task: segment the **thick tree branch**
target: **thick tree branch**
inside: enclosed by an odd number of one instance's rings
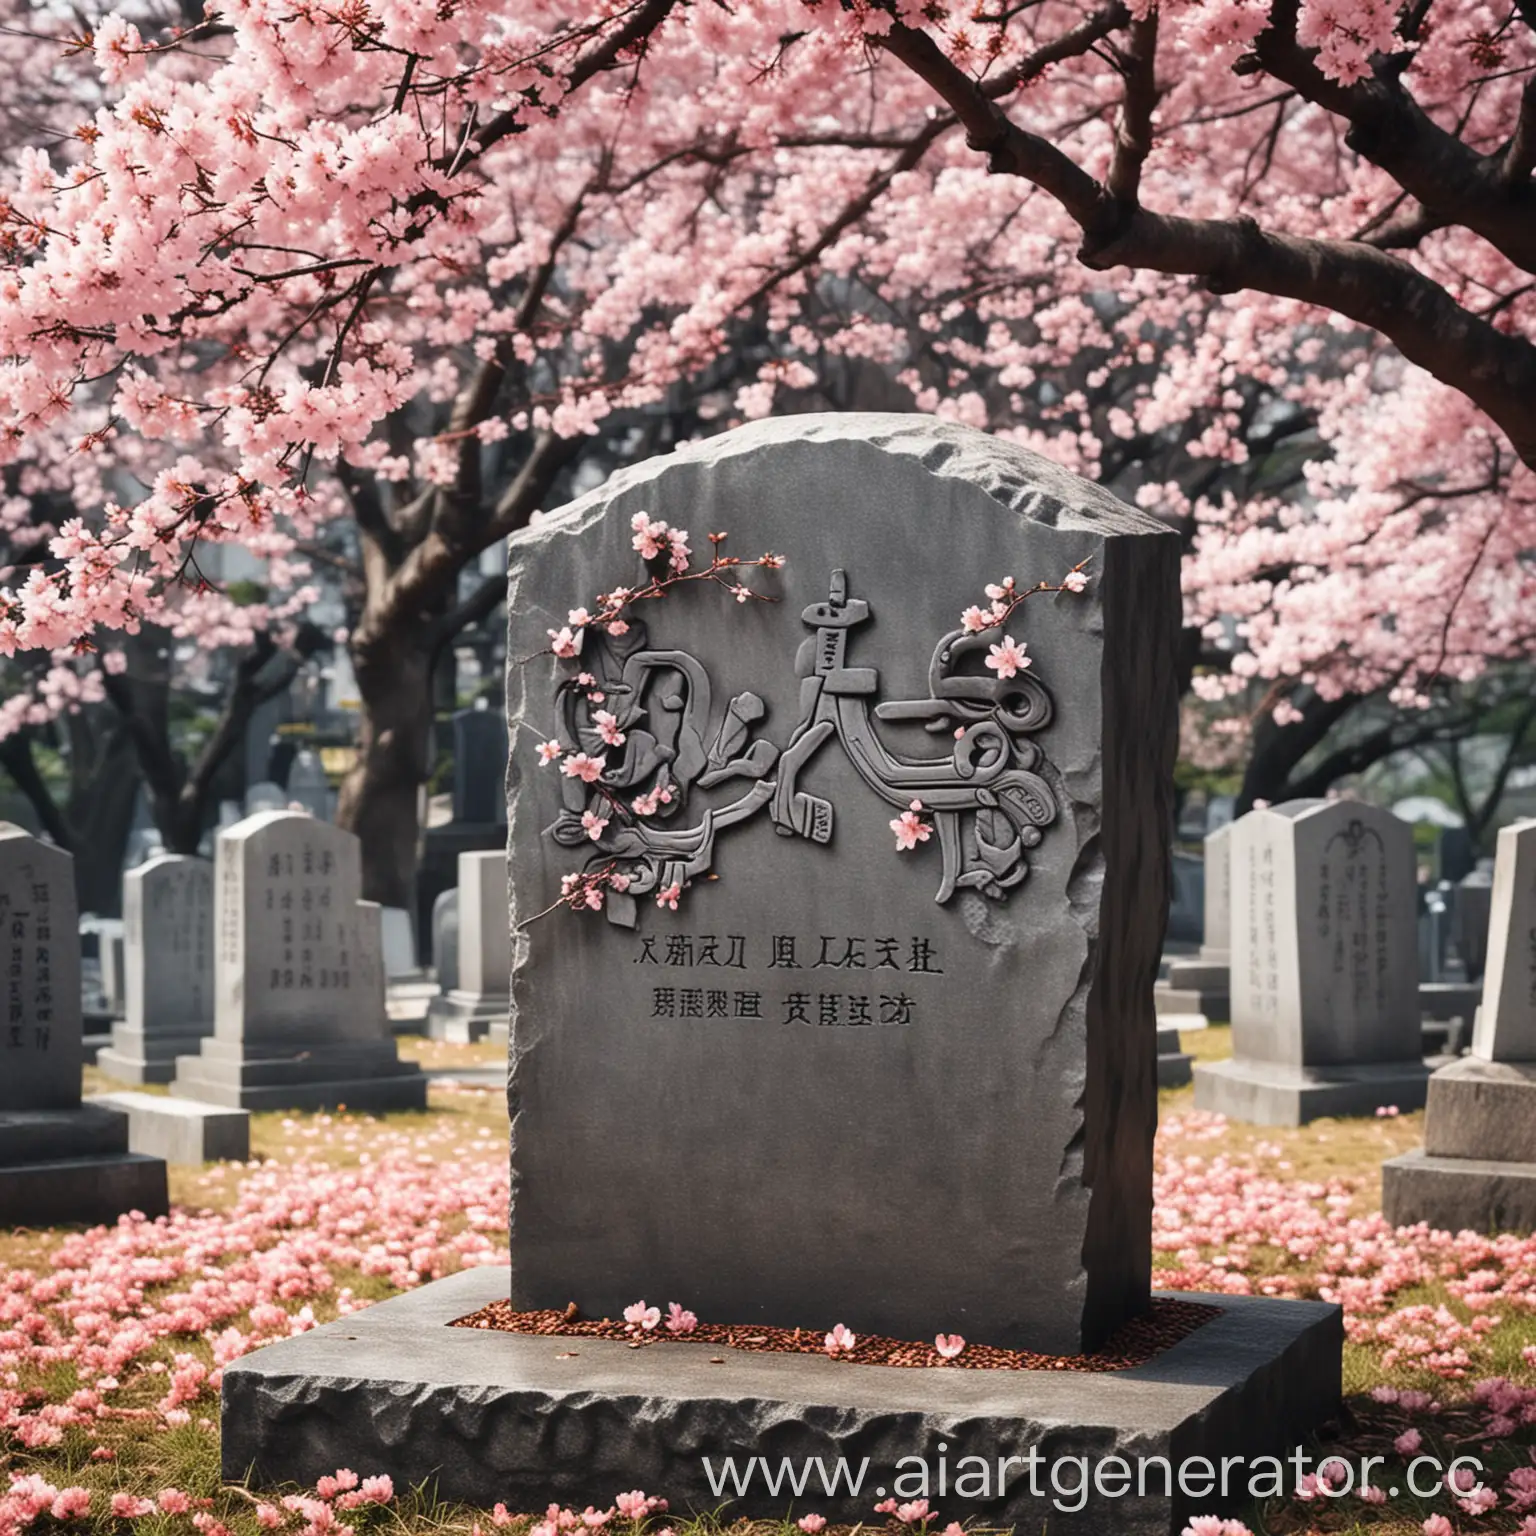
[[[1152,119],[1158,97],[1155,76],[1157,14],[1155,10],[1145,19],[1131,21],[1126,45],[1121,51],[1121,69],[1125,82],[1124,100],[1115,125],[1114,152],[1107,180],[1108,192],[1117,202],[1130,206],[1137,204],[1142,168],[1153,144]]]
[[[1503,429],[1525,462],[1536,467],[1536,348],[1523,338],[1506,334],[1459,306],[1439,284],[1401,260],[1357,242],[1303,238],[1266,232],[1250,219],[1197,220],[1129,208],[1053,143],[1018,126],[925,34],[897,25],[876,42],[933,86],[966,129],[968,145],[987,156],[990,170],[1029,181],[1056,199],[1084,233],[1078,258],[1095,270],[1126,266],[1200,278],[1217,293],[1251,289],[1333,310],[1388,337],[1407,358],[1467,395]]]
[[[73,852],[75,847],[73,835],[63,814],[36,765],[31,733],[23,729],[0,740],[0,766],[4,767],[19,791],[37,814],[41,827],[57,845],[67,851]]]

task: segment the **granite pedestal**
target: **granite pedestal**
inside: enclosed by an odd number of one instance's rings
[[[1158,1085],[1160,1089],[1186,1086],[1192,1079],[1192,1055],[1183,1052],[1178,1029],[1164,1024],[1160,1019],[1158,1031],[1158,1052],[1157,1063]]]
[[[127,1115],[87,1103],[71,1109],[40,1111],[0,1111],[0,1228],[109,1223],[128,1211],[139,1211],[152,1218],[168,1214],[167,1166],[161,1158],[130,1153]]]
[[[1236,1059],[1202,1064],[1194,1073],[1196,1107],[1256,1125],[1298,1126],[1323,1117],[1369,1115],[1389,1104],[1407,1112],[1424,1106],[1431,1069],[1422,1062],[1303,1067],[1257,1061]]]
[[[634,1350],[622,1341],[526,1336],[453,1328],[448,1324],[509,1293],[506,1268],[473,1269],[250,1354],[226,1367],[222,1389],[223,1477],[263,1486],[311,1482],[339,1466],[388,1468],[398,1487],[431,1481],[439,1498],[522,1510],[609,1505],[621,1489],[664,1491],[674,1518],[724,1509],[726,1516],[774,1518],[811,1509],[834,1521],[862,1522],[919,1456],[957,1476],[965,1457],[982,1457],[992,1472],[986,1498],[932,1492],[945,1517],[1033,1531],[1174,1536],[1193,1513],[1242,1507],[1242,1498],[1169,1493],[1159,1465],[1148,1462],[1138,1497],[1139,1458],[1210,1458],[1281,1455],[1335,1413],[1340,1403],[1341,1313],[1330,1304],[1249,1297],[1188,1297],[1221,1306],[1222,1314],[1141,1367],[1102,1374],[860,1366],[815,1356],[741,1352],[719,1345],[661,1344]],[[1133,1472],[1124,1498],[1091,1493],[1085,1509],[1068,1517],[1052,1507],[1052,1467],[1077,1456],[1128,1460]],[[804,1497],[717,1483],[728,1458],[742,1471],[759,1455],[773,1468],[819,1457],[829,1479],[839,1457],[861,1486],[851,1498],[845,1482],[827,1493],[813,1469]],[[1003,1493],[997,1496],[996,1470],[1002,1457],[1014,1457]],[[1067,1464],[1055,1476],[1071,1488],[1078,1472]],[[1037,1452],[1036,1498],[1026,1459]]]
[[[1536,1063],[1486,1061],[1473,1056],[1452,1062],[1434,1073],[1429,1083],[1424,1146],[1383,1164],[1383,1213],[1398,1226],[1426,1222],[1437,1230],[1536,1231]]]

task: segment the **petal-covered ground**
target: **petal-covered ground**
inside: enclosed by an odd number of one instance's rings
[[[82,1231],[0,1235],[0,1536],[57,1526],[158,1536],[253,1536],[262,1529],[312,1536],[390,1529],[449,1531],[513,1524],[538,1536],[579,1528],[666,1528],[654,1497],[617,1489],[611,1510],[512,1514],[454,1509],[378,1480],[387,1468],[339,1469],[338,1480],[267,1503],[220,1485],[216,1442],[220,1369],[244,1352],[466,1266],[504,1262],[508,1192],[505,1107],[498,1091],[435,1087],[428,1115],[257,1117],[253,1162],[177,1173],[171,1217]],[[1154,1238],[1158,1283],[1183,1289],[1333,1299],[1346,1310],[1348,1414],[1325,1449],[1351,1459],[1382,1456],[1372,1481],[1384,1492],[1333,1494],[1328,1468],[1294,1497],[1259,1504],[1247,1516],[1254,1529],[1536,1533],[1536,1239],[1390,1230],[1378,1212],[1379,1161],[1417,1142],[1419,1116],[1318,1124],[1295,1132],[1255,1131],[1189,1110],[1186,1094],[1166,1096],[1158,1150]],[[1434,1454],[1446,1465],[1456,1453],[1475,1455],[1490,1470],[1453,1488],[1418,1474],[1425,1496],[1387,1495],[1414,1456]],[[942,1531],[946,1512],[914,1500],[870,1515],[897,1525]],[[1195,1536],[1216,1536],[1223,1525],[1196,1521]],[[838,1319],[805,1318],[806,1327],[832,1329]]]

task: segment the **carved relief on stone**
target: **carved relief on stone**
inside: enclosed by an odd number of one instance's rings
[[[563,740],[603,765],[591,782],[568,772],[561,780],[565,807],[549,834],[563,847],[591,849],[595,861],[621,870],[630,883],[606,901],[610,921],[633,927],[638,899],[709,874],[719,833],[765,809],[779,834],[827,844],[834,834],[835,807],[801,782],[816,757],[834,738],[869,789],[898,810],[918,799],[932,816],[943,861],[936,902],[969,888],[1000,902],[1028,876],[1028,856],[1059,812],[1033,735],[1050,724],[1054,707],[1045,686],[1028,671],[1006,679],[980,670],[989,635],[958,629],[940,638],[929,661],[927,698],[881,700],[878,669],[848,664],[851,633],[873,617],[868,601],[850,595],[845,572],[832,573],[828,599],[806,607],[801,616],[813,632],[799,649],[800,715],[783,750],[760,732],[768,710],[760,697],[748,690],[718,708],[705,665],[685,650],[652,648],[644,623],[634,622],[622,636],[594,635],[575,676],[562,682],[558,698]],[[911,756],[891,750],[876,723],[919,724],[948,746],[939,756]],[[723,804],[700,807],[701,793],[732,782],[740,793]]]

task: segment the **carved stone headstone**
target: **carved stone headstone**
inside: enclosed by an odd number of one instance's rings
[[[1149,1301],[1150,1146],[1156,1111],[1152,988],[1167,910],[1179,601],[1177,543],[1160,523],[1022,448],[922,417],[848,415],[763,421],[626,472],[512,540],[509,657],[508,696],[512,722],[510,824],[515,961],[510,1065],[513,1135],[512,1300],[614,1316],[635,1297],[676,1299],[708,1317],[796,1326],[836,1317],[857,1330],[930,1338],[941,1317],[970,1339],[1070,1353],[1092,1345]],[[659,521],[690,534],[696,569],[711,559],[706,534],[727,530],[726,553],[783,555],[786,566],[744,576],[768,601],[733,601],[734,572],[631,607],[624,634],[587,632],[577,658],[547,654],[570,612],[665,570],[665,558],[642,563]],[[1087,590],[1035,593],[1000,627],[962,623],[989,583],[1057,584],[1081,567]],[[599,894],[602,910],[554,910],[565,880],[575,901]]]
[[[428,1012],[428,1034],[434,1038],[460,1042],[474,1040],[488,1033],[493,1025],[508,1018],[511,957],[506,854],[501,851],[460,853],[457,916],[456,986],[433,999]]]
[[[1480,981],[1484,974],[1490,935],[1493,892],[1493,860],[1480,860],[1475,868],[1457,884],[1453,904],[1453,939],[1470,981]]]
[[[507,724],[501,711],[474,707],[453,715],[454,750],[453,819],[460,823],[496,823],[505,821],[506,803]]]
[[[253,784],[247,789],[244,802],[246,817],[266,811],[286,810],[288,806],[288,796],[286,790],[274,781],[264,780]]]
[[[125,998],[123,1021],[114,1025],[111,1045],[100,1053],[96,1064],[111,1078],[130,1083],[166,1083],[174,1076],[176,1056],[195,1051],[213,1027],[213,868],[208,860],[180,855],[160,855],[128,873],[124,880]]]
[[[204,1039],[198,1054],[178,1057],[173,1094],[241,1108],[422,1108],[425,1103],[425,1079],[417,1065],[399,1060],[385,1010],[380,908],[360,900],[361,858],[356,837],[302,812],[269,811],[250,817],[218,835],[214,903],[215,955],[214,1035]]]
[[[1371,1113],[1380,1106],[1416,1107],[1423,1102],[1427,1072],[1420,1055],[1415,868],[1411,829],[1388,811],[1353,801],[1299,800],[1242,817],[1232,831],[1232,1060],[1195,1067],[1196,1105],[1259,1123],[1296,1124],[1322,1115]]]
[[[1384,1211],[1398,1225],[1426,1221],[1438,1228],[1478,1230],[1536,1230],[1536,819],[1501,828],[1491,886],[1491,911],[1482,994],[1470,1055],[1439,1068],[1430,1080],[1425,1121],[1425,1147],[1384,1164]]]
[[[128,1121],[121,1114],[82,1104],[82,1019],[78,922],[72,856],[8,823],[0,823],[0,954],[3,958],[3,1012],[0,1016],[0,1226],[111,1220],[133,1208],[155,1216],[167,1210],[165,1162],[128,1153]]]

